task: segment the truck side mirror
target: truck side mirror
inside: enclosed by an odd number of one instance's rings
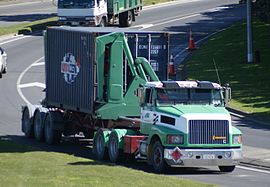
[[[58,0],[52,0],[52,4],[55,6],[59,5],[58,4]]]
[[[225,107],[228,103],[229,105],[229,103],[231,99],[231,89],[227,84],[224,88],[224,95]]]

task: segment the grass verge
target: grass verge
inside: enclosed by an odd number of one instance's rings
[[[1,27],[0,32],[0,36],[2,35],[14,33],[25,34],[40,30],[44,29],[48,26],[52,25],[56,25],[56,22],[57,18],[55,17],[51,17],[53,18],[49,18],[36,21],[29,23],[24,23],[10,26],[6,27]]]
[[[250,113],[254,117],[266,120],[270,123],[270,86],[269,82],[270,68],[270,24],[266,24],[255,20],[253,25],[254,43],[254,50],[260,52],[260,62],[249,64],[246,61],[246,24],[242,23],[234,25],[225,31],[214,36],[192,55],[190,60],[187,63],[188,79],[208,80],[218,82],[216,72],[214,66],[213,59],[215,59],[220,77],[222,83],[229,83],[232,89],[232,98],[231,107]]]
[[[187,180],[178,179],[174,177],[168,177],[168,176],[152,174],[124,167],[106,163],[98,162],[92,160],[61,153],[49,152],[34,149],[34,148],[22,146],[5,140],[0,140],[0,185],[9,186],[87,186],[118,186],[116,187],[125,186],[144,186],[148,187],[155,186],[188,186],[186,187],[200,186],[205,187],[213,185],[194,182]]]

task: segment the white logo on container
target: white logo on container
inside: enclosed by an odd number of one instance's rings
[[[63,61],[61,63],[61,73],[65,74],[64,75],[64,77],[65,81],[69,84],[72,84],[75,80],[79,72],[80,68],[80,61],[78,58],[76,62],[75,56],[72,55],[72,53],[66,53],[64,57],[63,56]]]

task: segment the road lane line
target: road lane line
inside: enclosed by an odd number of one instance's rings
[[[13,39],[0,43],[0,45],[2,45],[12,42],[22,39],[26,38],[31,37],[30,35],[28,36],[19,35],[19,36]]]
[[[31,83],[21,84],[17,86],[20,88],[25,88],[32,87],[36,87],[45,88],[45,84],[43,83],[37,82],[33,82]]]
[[[39,63],[35,63],[31,65],[32,67],[37,66],[41,66],[45,65],[45,62],[37,62]]]
[[[239,166],[235,166],[240,169],[252,171],[261,173],[270,174],[270,171],[258,169],[248,167],[242,166],[241,166],[237,165]]]
[[[20,87],[21,81],[26,72],[31,68],[33,64],[37,63],[42,59],[45,57],[42,57],[40,58],[26,68],[20,75],[17,80],[17,84],[16,82],[17,87],[17,91],[20,96],[27,105],[31,105],[31,104],[26,98],[23,94]]]
[[[178,18],[168,20],[168,21],[161,22],[156,24],[144,24],[141,26],[144,28],[138,29],[141,30],[148,28],[162,25],[173,22],[181,20],[190,18],[195,17],[200,15],[202,14],[197,13],[199,14],[194,14]],[[143,25],[148,25],[144,27],[143,27]]]
[[[33,2],[28,2],[13,4],[15,3],[6,5],[1,5],[0,8],[4,7],[3,8],[5,7],[18,6],[28,5],[41,3],[50,2],[50,0],[41,0],[43,1]]]

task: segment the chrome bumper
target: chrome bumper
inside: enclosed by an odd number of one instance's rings
[[[236,165],[243,157],[241,148],[239,149],[180,149],[177,147],[173,149],[164,148],[164,158],[169,165],[174,166],[172,165],[179,166],[185,166],[189,167],[194,166],[225,166]]]

